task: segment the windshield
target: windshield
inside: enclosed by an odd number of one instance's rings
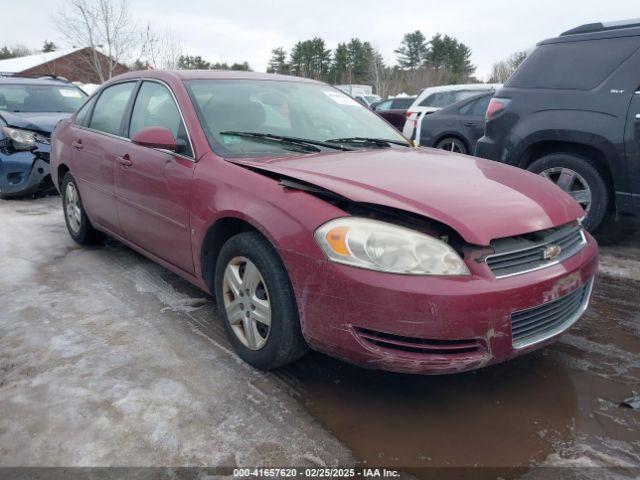
[[[79,89],[73,86],[60,85],[4,84],[0,84],[0,110],[12,112],[57,112],[72,113],[84,103],[87,95]]]
[[[200,121],[214,151],[222,156],[269,156],[290,153],[300,153],[300,148],[285,142],[267,141],[263,138],[236,135],[222,132],[247,132],[282,136],[321,142],[336,139],[365,138],[384,139],[408,145],[407,140],[374,113],[347,95],[327,85],[291,81],[229,80],[194,80],[186,82],[189,93],[196,108]],[[373,144],[361,143],[359,147],[373,147]]]

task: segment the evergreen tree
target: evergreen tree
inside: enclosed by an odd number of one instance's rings
[[[419,67],[424,64],[428,56],[429,51],[425,36],[421,31],[417,30],[416,31],[405,34],[399,48],[393,51],[397,54],[398,65],[402,68],[407,69],[414,69]]]
[[[454,38],[447,35],[442,35],[438,33],[432,37],[429,43],[430,47],[425,63],[436,68],[444,68],[451,71],[456,81],[463,80],[472,74],[475,70],[475,66],[472,65],[470,59],[471,53],[471,49],[463,43]]]
[[[190,70],[197,69],[211,69],[212,65],[206,61],[200,56],[185,55],[181,55],[178,59],[177,65],[178,69]]]
[[[290,69],[290,67],[287,61],[287,53],[283,47],[279,47],[272,50],[272,56],[268,64],[267,73],[288,74]]]
[[[44,43],[42,50],[43,53],[46,53],[54,51],[58,48],[55,43],[51,41],[45,40]]]
[[[328,80],[331,66],[331,50],[326,48],[324,40],[317,36],[310,40],[300,41],[295,44],[291,52],[290,64],[291,66],[291,72],[295,75],[321,80]]]

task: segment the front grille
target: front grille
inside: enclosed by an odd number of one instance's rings
[[[512,343],[514,348],[522,348],[549,338],[565,330],[575,323],[586,309],[593,284],[593,278],[591,280],[576,290],[562,297],[532,308],[516,312],[511,315]]]
[[[358,327],[354,328],[361,339],[368,343],[381,348],[398,351],[421,354],[438,355],[450,355],[467,354],[479,351],[481,348],[480,344],[475,339],[463,340],[449,340],[427,339],[412,337],[401,336]]]
[[[491,245],[494,249],[495,253],[485,257],[485,261],[495,276],[501,278],[524,273],[546,267],[563,261],[579,252],[586,244],[586,238],[582,226],[575,224],[571,224],[562,227],[533,233],[516,237],[511,237],[492,241]],[[560,254],[552,258],[548,257],[549,249],[553,246],[560,247]]]

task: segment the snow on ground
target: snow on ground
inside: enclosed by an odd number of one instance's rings
[[[353,464],[353,458],[346,448],[304,412],[286,392],[286,387],[276,375],[257,372],[239,361],[226,343],[213,303],[205,294],[114,241],[90,249],[73,244],[66,231],[57,197],[37,200],[0,202],[0,291],[3,295],[0,310],[0,466],[223,466]]]

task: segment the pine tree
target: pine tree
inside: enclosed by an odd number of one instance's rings
[[[267,73],[288,74],[290,70],[290,67],[287,61],[287,53],[283,47],[279,47],[272,50],[272,56],[268,64]]]
[[[419,67],[424,64],[427,58],[429,51],[425,36],[420,30],[416,30],[416,31],[405,34],[399,48],[393,51],[397,54],[397,60],[400,67],[406,69],[414,69]]]

